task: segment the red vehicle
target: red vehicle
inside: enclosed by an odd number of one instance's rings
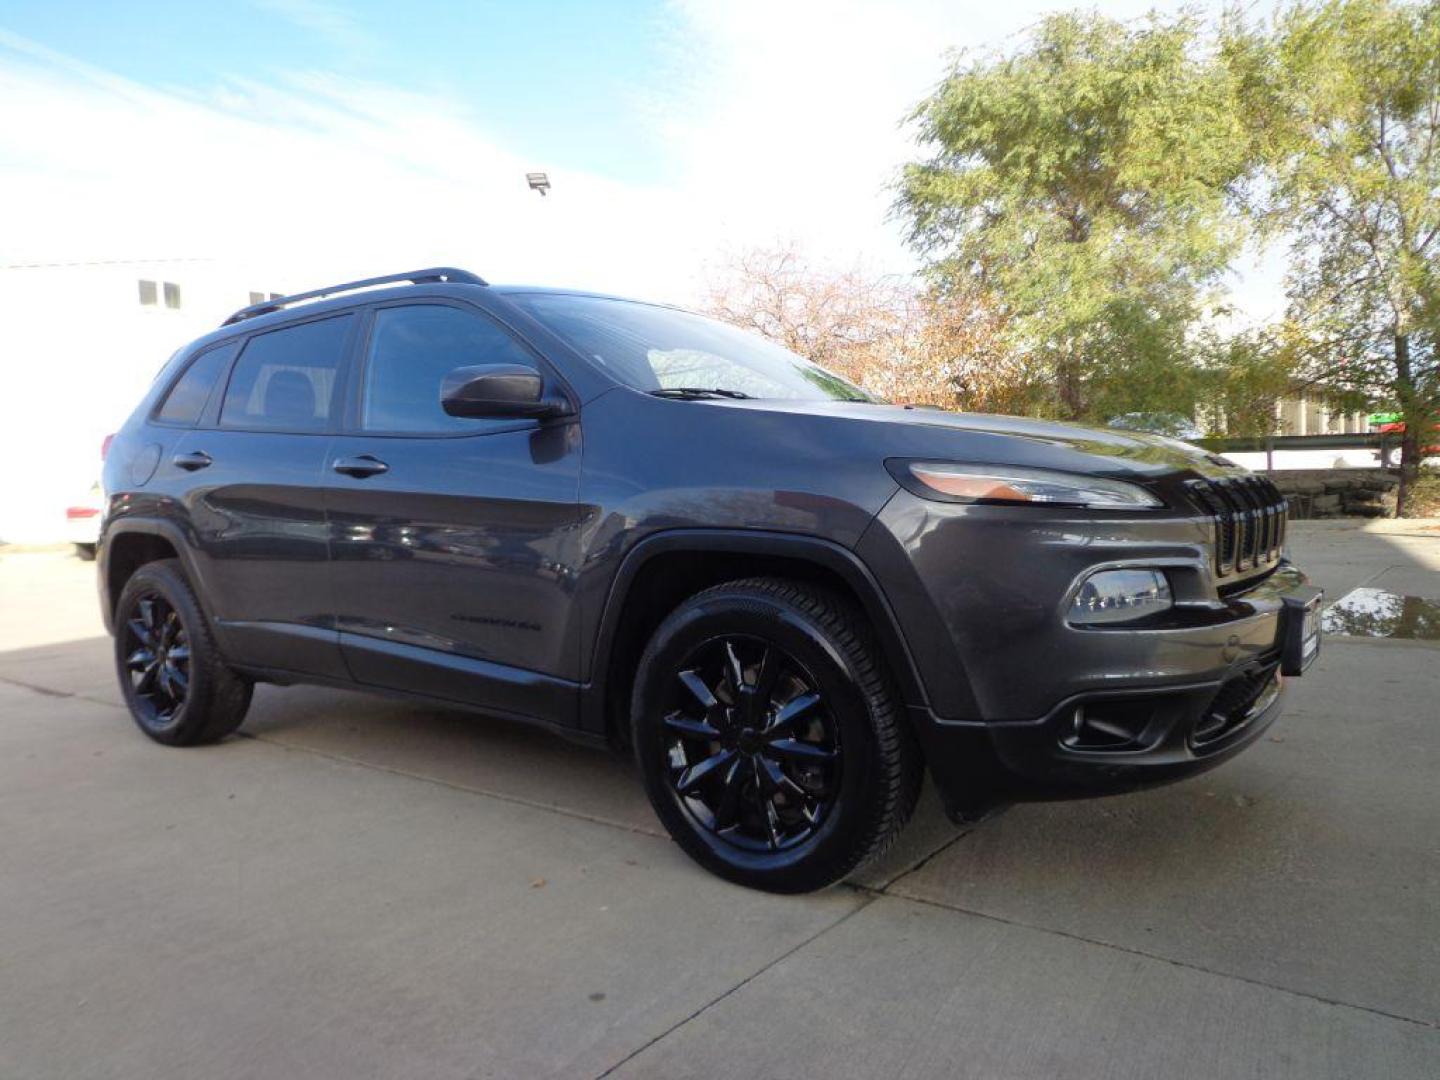
[[[1400,463],[1400,437],[1406,432],[1406,425],[1402,420],[1379,425],[1375,430],[1379,434],[1396,436],[1392,444],[1384,446],[1380,453],[1381,465],[1385,467],[1398,467]],[[1421,447],[1421,457],[1440,456],[1440,444]],[[1432,430],[1440,433],[1440,424],[1435,424]]]

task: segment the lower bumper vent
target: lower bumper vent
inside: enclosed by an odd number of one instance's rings
[[[1216,743],[1244,727],[1270,704],[1279,693],[1281,685],[1278,664],[1268,665],[1234,677],[1224,683],[1191,732],[1190,745],[1197,749]]]
[[[1074,706],[1073,731],[1062,740],[1062,745],[1071,750],[1105,751],[1118,751],[1140,749],[1148,745],[1147,731],[1155,714],[1156,706],[1152,698],[1089,701]]]

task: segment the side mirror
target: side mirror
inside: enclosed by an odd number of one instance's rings
[[[533,368],[511,364],[492,364],[457,368],[449,373],[442,383],[440,398],[443,410],[450,416],[476,418],[527,418],[540,419],[568,414],[569,403],[559,394],[546,395],[543,376]]]

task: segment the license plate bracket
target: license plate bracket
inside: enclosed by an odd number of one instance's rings
[[[1309,587],[1302,593],[1283,596],[1280,626],[1280,639],[1281,673],[1286,676],[1300,676],[1319,655],[1321,643],[1321,604],[1324,594],[1317,588]]]

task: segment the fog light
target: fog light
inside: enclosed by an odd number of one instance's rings
[[[1120,569],[1100,571],[1087,578],[1075,596],[1070,609],[1069,622],[1082,625],[1108,624],[1132,621],[1169,609],[1173,602],[1169,585],[1163,573],[1153,570]]]

